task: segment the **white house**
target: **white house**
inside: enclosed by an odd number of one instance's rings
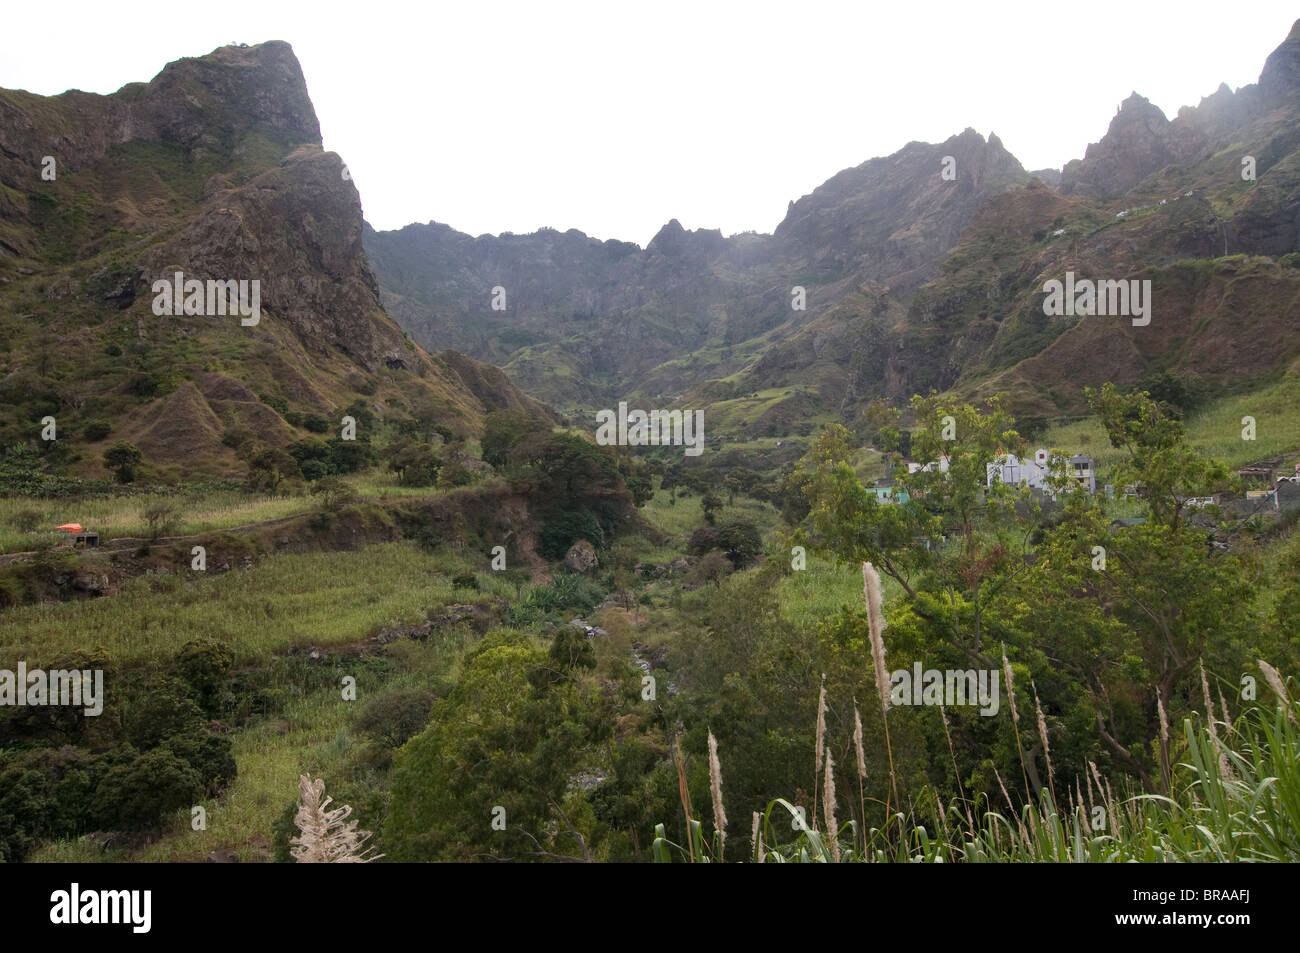
[[[991,487],[995,481],[1049,491],[1048,483],[1054,465],[1065,462],[1066,472],[1077,485],[1091,493],[1096,492],[1095,467],[1092,458],[1077,454],[1067,460],[1053,455],[1046,449],[1037,449],[1032,459],[1020,459],[1014,454],[1008,453],[1001,456],[994,462],[987,465],[987,486]]]
[[[1076,454],[1069,459],[1069,473],[1076,483],[1083,488],[1090,494],[1096,494],[1096,485],[1095,464],[1092,458],[1080,454]]]

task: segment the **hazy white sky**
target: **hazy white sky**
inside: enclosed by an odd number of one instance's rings
[[[1027,168],[1059,167],[1101,136],[1120,102],[1136,89],[1172,117],[1225,82],[1234,88],[1253,82],[1300,12],[1281,0],[1237,4],[1188,0],[1152,6],[1135,0],[1071,4],[1044,2],[758,2],[501,2],[489,0],[328,3],[218,2],[65,3],[10,3],[5,8],[0,86],[53,95],[72,87],[103,94],[154,76],[169,60],[203,54],[229,42],[289,41],[302,65],[327,147],[343,155],[361,195],[367,220],[382,230],[435,219],[472,234],[578,228],[592,235],[646,243],[670,217],[690,228],[772,231],[791,200],[807,193],[837,171],[895,151],[910,140],[941,141],[969,126],[998,136]]]

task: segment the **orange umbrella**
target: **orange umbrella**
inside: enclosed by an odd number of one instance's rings
[[[68,523],[57,527],[55,529],[76,533],[84,532],[82,524],[77,523]]]

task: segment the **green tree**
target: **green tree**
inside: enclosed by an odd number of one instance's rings
[[[322,506],[327,511],[336,513],[346,506],[356,502],[360,497],[355,487],[339,477],[324,477],[317,481],[310,491],[312,495],[321,497]]]
[[[134,481],[136,473],[136,467],[143,461],[142,453],[135,445],[125,441],[118,441],[102,454],[103,466],[107,469],[115,471],[115,477],[119,483],[129,483]]]
[[[251,488],[275,493],[288,481],[302,481],[303,475],[297,461],[283,449],[270,447],[266,447],[252,454],[248,464],[249,470],[247,481]]]
[[[484,419],[483,435],[480,442],[482,459],[493,466],[499,468],[505,465],[511,452],[525,437],[538,432],[541,428],[539,421],[527,412],[509,409],[498,409],[488,414]]]
[[[712,492],[712,490],[707,490],[701,498],[701,508],[705,522],[710,526],[715,525],[717,511],[723,506],[723,502],[721,498]]]
[[[465,655],[459,682],[449,695],[434,704],[428,727],[397,752],[394,759],[391,810],[384,830],[391,860],[468,860],[485,856],[576,855],[581,849],[560,806],[578,755],[589,743],[610,735],[609,711],[597,697],[584,696],[569,679],[554,680],[552,660],[521,634],[501,630],[489,634]],[[505,828],[493,829],[495,819]]]
[[[1134,485],[1137,494],[1146,504],[1154,521],[1177,530],[1185,513],[1187,498],[1207,495],[1228,489],[1232,484],[1228,468],[1221,462],[1203,457],[1186,444],[1183,423],[1169,416],[1146,392],[1123,394],[1109,381],[1099,391],[1085,390],[1085,395],[1106,428],[1112,446],[1125,452],[1126,456],[1113,477],[1120,486]]]

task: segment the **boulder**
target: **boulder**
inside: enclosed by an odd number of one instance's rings
[[[565,556],[564,561],[565,566],[578,573],[589,574],[595,571],[599,564],[594,546],[584,538],[577,541],[570,547]]]

